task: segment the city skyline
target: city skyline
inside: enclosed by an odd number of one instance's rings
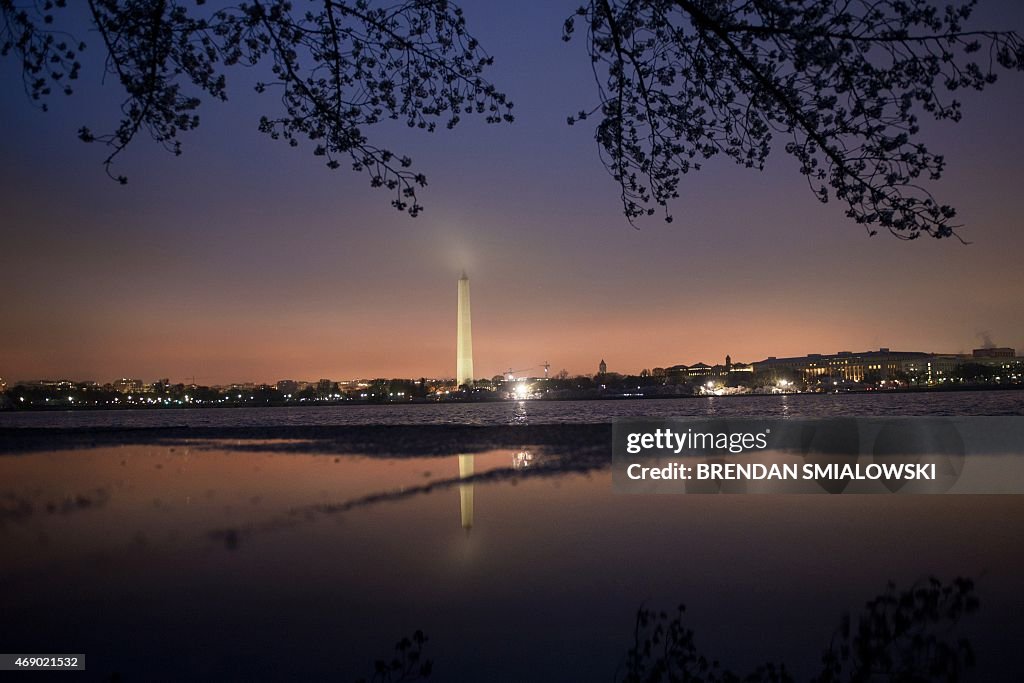
[[[755,358],[762,348],[782,357],[822,349],[898,347],[954,353],[980,346],[987,332],[997,345],[1024,348],[1023,216],[1024,140],[1018,133],[1024,95],[1016,74],[1004,74],[989,92],[963,94],[965,117],[960,124],[925,122],[924,137],[949,162],[943,180],[929,186],[942,200],[958,207],[969,247],[952,240],[901,242],[885,234],[872,238],[842,215],[840,203],[816,204],[787,157],[776,154],[761,174],[716,159],[682,180],[671,226],[655,216],[630,229],[621,214],[617,189],[598,161],[591,128],[565,125],[565,117],[595,100],[586,53],[560,42],[560,23],[572,9],[537,2],[520,5],[463,2],[472,30],[496,60],[493,77],[516,101],[516,124],[491,128],[472,121],[430,136],[391,127],[385,131],[430,174],[423,215],[413,219],[395,211],[355,173],[331,173],[302,152],[266,140],[255,128],[265,102],[235,81],[227,105],[204,107],[202,127],[183,138],[184,154],[176,159],[143,139],[119,161],[130,182],[122,188],[103,175],[100,151],[74,139],[79,125],[109,123],[119,101],[115,88],[98,88],[99,71],[88,70],[72,98],[54,98],[44,115],[26,101],[16,63],[0,64],[0,116],[16,134],[0,138],[0,199],[5,207],[1,258],[8,290],[0,299],[0,374],[6,378],[196,377],[203,384],[313,376],[446,376],[452,373],[451,278],[464,268],[474,275],[474,361],[482,377],[550,361],[555,371],[588,372],[601,356],[614,367],[638,371],[652,362],[707,362],[724,348],[735,358]],[[986,2],[971,25],[1024,30],[1024,8],[1013,2]]]
[[[517,369],[511,374],[516,378],[540,379],[555,376],[562,370],[566,370],[570,377],[594,377],[605,373],[623,376],[638,376],[644,372],[703,367],[709,369],[743,365],[747,371],[759,365],[766,366],[786,361],[884,354],[931,356],[950,359],[957,358],[962,362],[969,362],[973,359],[1006,359],[1020,361],[1016,347],[995,346],[989,338],[984,345],[963,351],[911,350],[907,347],[879,347],[863,350],[821,350],[792,355],[768,354],[742,358],[726,353],[690,361],[649,363],[641,367],[625,368],[607,364],[603,357],[590,368],[575,373],[548,363],[549,372],[544,372],[544,364]],[[379,380],[417,380],[424,378],[431,382],[451,382],[456,386],[466,383],[459,380],[458,358],[452,372],[436,374],[416,373],[405,375],[388,374],[370,375],[330,375],[323,373],[307,375],[286,375],[270,378],[237,378],[233,381],[209,383],[197,382],[195,376],[179,377],[161,373],[151,376],[123,374],[103,378],[62,376],[16,377],[0,375],[0,390],[20,384],[68,382],[112,386],[127,382],[139,382],[139,391],[151,383],[192,386],[208,386],[217,388],[271,386],[292,383],[303,385],[314,385],[318,382],[355,383]],[[481,373],[473,376],[474,381],[508,378],[510,367],[491,373]]]

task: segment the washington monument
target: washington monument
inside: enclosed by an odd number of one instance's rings
[[[456,377],[458,386],[471,386],[473,382],[473,360],[469,279],[464,271],[458,282],[458,309],[457,332],[457,368]]]

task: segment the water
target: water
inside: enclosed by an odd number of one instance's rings
[[[893,580],[901,590],[936,576],[948,585],[958,576],[973,577],[980,608],[938,635],[970,639],[979,664],[963,681],[1024,680],[1019,644],[1023,642],[1024,496],[626,495],[612,493],[609,419],[631,416],[1023,415],[1024,391],[808,396],[804,395],[670,400],[21,413],[0,415],[0,427],[208,427],[198,439],[187,430],[70,433],[7,429],[0,459],[0,651],[86,654],[85,680],[371,680],[376,659],[392,659],[395,641],[420,629],[428,635],[421,655],[433,663],[435,681],[623,681],[639,608],[670,611],[686,602],[685,626],[693,629],[695,650],[743,676],[765,661],[783,662],[801,682],[820,672],[821,656],[847,612],[855,616]],[[283,429],[286,439],[266,440],[247,427],[348,425],[350,430]]]
[[[0,413],[0,427],[69,427],[134,428],[184,426],[193,427],[259,427],[311,425],[460,424],[478,425],[604,423],[618,417],[680,417],[691,416],[750,417],[758,416],[805,417],[917,415],[1024,415],[1024,391],[971,391],[967,392],[749,396],[651,400],[539,401],[390,405],[345,405],[321,407],[162,409]]]
[[[742,674],[764,661],[782,661],[802,681],[820,670],[820,656],[848,610],[855,615],[892,580],[904,589],[933,574],[948,582],[957,576],[975,577],[981,608],[958,624],[955,634],[973,641],[979,664],[971,681],[1020,680],[1024,565],[1024,496],[633,496],[613,494],[608,470],[540,474],[545,449],[499,449],[468,455],[370,457],[333,451],[326,441],[319,452],[291,452],[282,442],[211,441],[144,444],[0,457],[0,613],[0,642],[7,651],[86,653],[87,680],[258,680],[354,680],[372,675],[374,659],[391,656],[394,641],[421,628],[429,638],[424,648],[439,681],[621,681],[638,607],[672,610],[683,601],[699,652]]]

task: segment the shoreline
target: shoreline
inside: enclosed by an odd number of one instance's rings
[[[412,400],[401,402],[380,402],[355,400],[291,403],[256,403],[165,405],[69,406],[65,405],[19,407],[12,404],[9,408],[0,406],[0,413],[44,413],[118,411],[150,411],[157,410],[196,411],[215,409],[288,408],[358,407],[363,406],[389,407],[396,406],[434,406],[443,405],[462,406],[467,405],[530,402],[615,401],[632,401],[753,398],[776,398],[782,396],[834,396],[857,395],[922,394],[934,393],[1023,391],[1024,385],[1009,384],[1005,385],[984,385],[911,387],[895,389],[873,389],[820,392],[743,393],[716,395],[683,394],[677,395],[617,395],[550,397],[527,399],[496,399]]]
[[[612,422],[597,423],[497,425],[441,424],[378,425],[170,426],[0,427],[0,454],[13,455],[49,450],[73,449],[146,444],[176,445],[188,441],[234,440],[254,443],[270,441],[293,442],[277,444],[278,449],[314,452],[353,452],[361,454],[447,455],[476,453],[502,448],[520,448],[526,445],[580,452],[597,451],[610,454]]]

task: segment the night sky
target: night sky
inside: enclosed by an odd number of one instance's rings
[[[176,158],[140,136],[114,168],[130,180],[120,187],[103,173],[104,148],[82,144],[74,135],[82,124],[104,131],[116,125],[120,93],[114,82],[100,86],[98,37],[85,35],[91,55],[74,97],[54,96],[45,115],[28,103],[14,61],[0,61],[0,260],[4,285],[0,300],[0,375],[7,380],[46,378],[107,381],[120,376],[212,383],[328,378],[454,376],[456,280],[464,267],[472,279],[475,370],[479,377],[551,363],[552,372],[593,373],[603,357],[614,372],[684,363],[761,360],[765,357],[871,349],[965,352],[982,344],[985,333],[997,344],[1024,350],[1024,134],[1024,74],[1001,73],[1000,82],[981,95],[965,95],[965,118],[960,124],[925,122],[925,140],[949,162],[943,181],[929,185],[940,201],[956,205],[970,247],[953,240],[899,241],[884,231],[874,238],[844,216],[842,203],[817,204],[792,158],[777,149],[764,173],[740,169],[722,157],[683,179],[672,225],[655,215],[631,229],[621,214],[617,186],[600,164],[591,124],[567,127],[566,116],[597,102],[584,41],[561,42],[561,24],[576,3],[463,1],[470,30],[497,60],[489,77],[515,101],[516,123],[491,127],[469,116],[455,130],[430,135],[387,124],[366,130],[373,141],[410,155],[431,184],[419,194],[426,211],[415,219],[391,209],[388,192],[370,189],[365,177],[344,169],[330,172],[305,144],[294,150],[257,132],[259,114],[275,110],[276,96],[251,93],[251,73],[228,72],[231,101],[203,104],[200,130],[183,136],[184,154]],[[984,0],[972,25],[1024,31],[1024,5],[1016,0]]]

